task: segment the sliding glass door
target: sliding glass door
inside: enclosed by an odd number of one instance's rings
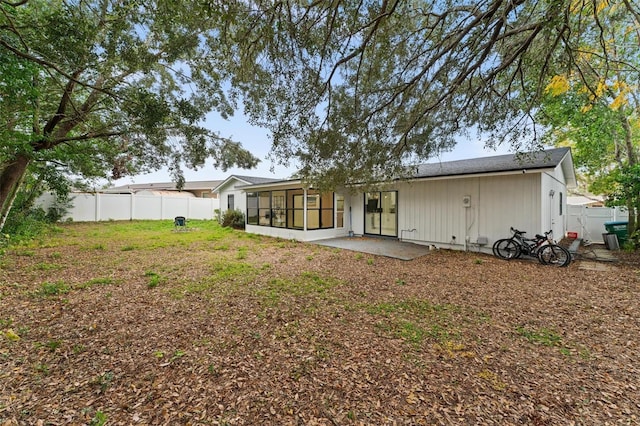
[[[382,191],[378,192],[373,192],[365,193],[365,233],[370,235],[391,236],[397,236],[397,191]]]

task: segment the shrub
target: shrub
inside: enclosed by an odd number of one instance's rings
[[[235,229],[245,229],[245,218],[244,213],[237,209],[235,210],[228,210],[223,214],[222,219],[222,227],[231,227]]]

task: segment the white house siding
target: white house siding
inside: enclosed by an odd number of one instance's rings
[[[531,236],[542,231],[540,214],[541,204],[540,196],[541,186],[541,180],[540,173],[526,173],[479,178],[480,187],[481,189],[479,211],[479,234],[488,237],[488,248],[498,239],[511,236],[510,227],[525,231]]]
[[[239,210],[246,214],[246,195],[244,191],[238,188],[239,187],[248,185],[246,183],[233,179],[224,186],[218,189],[220,204],[219,202],[221,212],[223,213],[227,210],[228,204],[228,199],[231,194],[234,198],[234,210]]]
[[[541,190],[540,173],[527,173],[521,174],[439,179],[398,183],[393,189],[398,190],[398,238],[418,243],[458,249],[475,247],[479,236],[488,237],[488,243],[484,248],[488,251],[495,240],[509,236],[511,226],[521,229],[533,234],[542,231],[540,217],[541,203],[539,195]],[[364,234],[364,195],[360,193],[351,197],[353,229],[356,234]],[[463,207],[463,199],[466,195],[470,197],[470,207]]]
[[[313,230],[306,231],[293,229],[275,227],[252,225],[246,225],[246,232],[278,238],[280,238],[301,241],[312,241],[338,237],[347,236],[346,228],[337,228]]]
[[[349,194],[351,195],[345,198],[349,200],[350,212],[348,208],[346,214],[349,215],[349,220],[346,221],[346,226],[357,235],[362,235],[364,232],[365,209],[364,206],[364,194],[360,192]]]
[[[565,183],[565,177],[561,167],[557,166],[552,172],[546,172],[542,174],[540,199],[541,197],[541,212],[540,210],[542,231],[552,230],[554,238],[557,240],[563,238],[567,229],[568,218],[567,211],[567,192]]]

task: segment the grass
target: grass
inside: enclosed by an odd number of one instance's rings
[[[461,309],[455,306],[446,304],[433,304],[427,300],[409,299],[393,302],[381,302],[374,304],[366,304],[362,307],[371,315],[383,317],[383,321],[378,322],[380,330],[400,337],[411,346],[415,348],[421,347],[427,339],[437,342],[443,342],[459,338],[459,326],[452,317],[452,313],[458,313]]]
[[[210,293],[216,291],[218,299],[222,299],[226,296],[233,294],[238,291],[242,291],[243,287],[253,279],[258,274],[259,270],[254,266],[248,263],[240,261],[237,259],[222,260],[216,261],[210,266],[208,275],[198,280],[192,281],[185,281],[171,287],[169,291],[172,296],[178,299],[183,298],[188,295]]]
[[[147,287],[151,289],[159,286],[162,280],[161,276],[155,272],[153,271],[148,271],[150,270],[146,271],[145,272],[144,276],[148,278]]]
[[[268,284],[258,289],[256,293],[262,303],[269,306],[276,306],[284,299],[288,297],[298,298],[302,297],[311,298],[327,299],[330,290],[343,283],[335,279],[323,277],[316,273],[308,272],[304,272],[294,278],[275,278],[270,280]]]
[[[551,329],[543,327],[536,330],[528,329],[522,326],[518,326],[516,329],[516,333],[521,336],[527,339],[530,343],[537,344],[550,347],[559,346],[562,344],[562,337],[558,333]]]
[[[69,293],[71,287],[63,281],[58,281],[54,282],[46,282],[41,284],[40,289],[36,293],[37,295],[45,297],[50,296],[55,296]]]
[[[55,270],[64,269],[64,266],[62,265],[51,263],[43,262],[42,262],[35,264],[32,268],[33,270],[42,271],[50,271]]]

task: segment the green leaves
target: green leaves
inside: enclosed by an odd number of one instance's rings
[[[61,169],[87,179],[124,176],[169,165],[178,181],[182,177],[181,166],[200,167],[211,157],[216,167],[254,167],[259,160],[235,142],[221,139],[214,130],[204,128],[203,124],[208,112],[219,110],[224,117],[234,112],[224,94],[222,73],[211,72],[210,62],[202,59],[216,55],[205,42],[205,35],[217,31],[208,18],[211,12],[209,6],[163,0],[150,4],[136,0],[130,2],[104,1],[69,2],[33,0],[17,6],[4,2],[0,4],[0,161],[0,182],[20,182],[19,176],[8,175],[24,172],[7,168],[19,156],[37,164],[36,169]],[[14,190],[2,187],[0,191],[0,228],[6,216],[9,196]]]

